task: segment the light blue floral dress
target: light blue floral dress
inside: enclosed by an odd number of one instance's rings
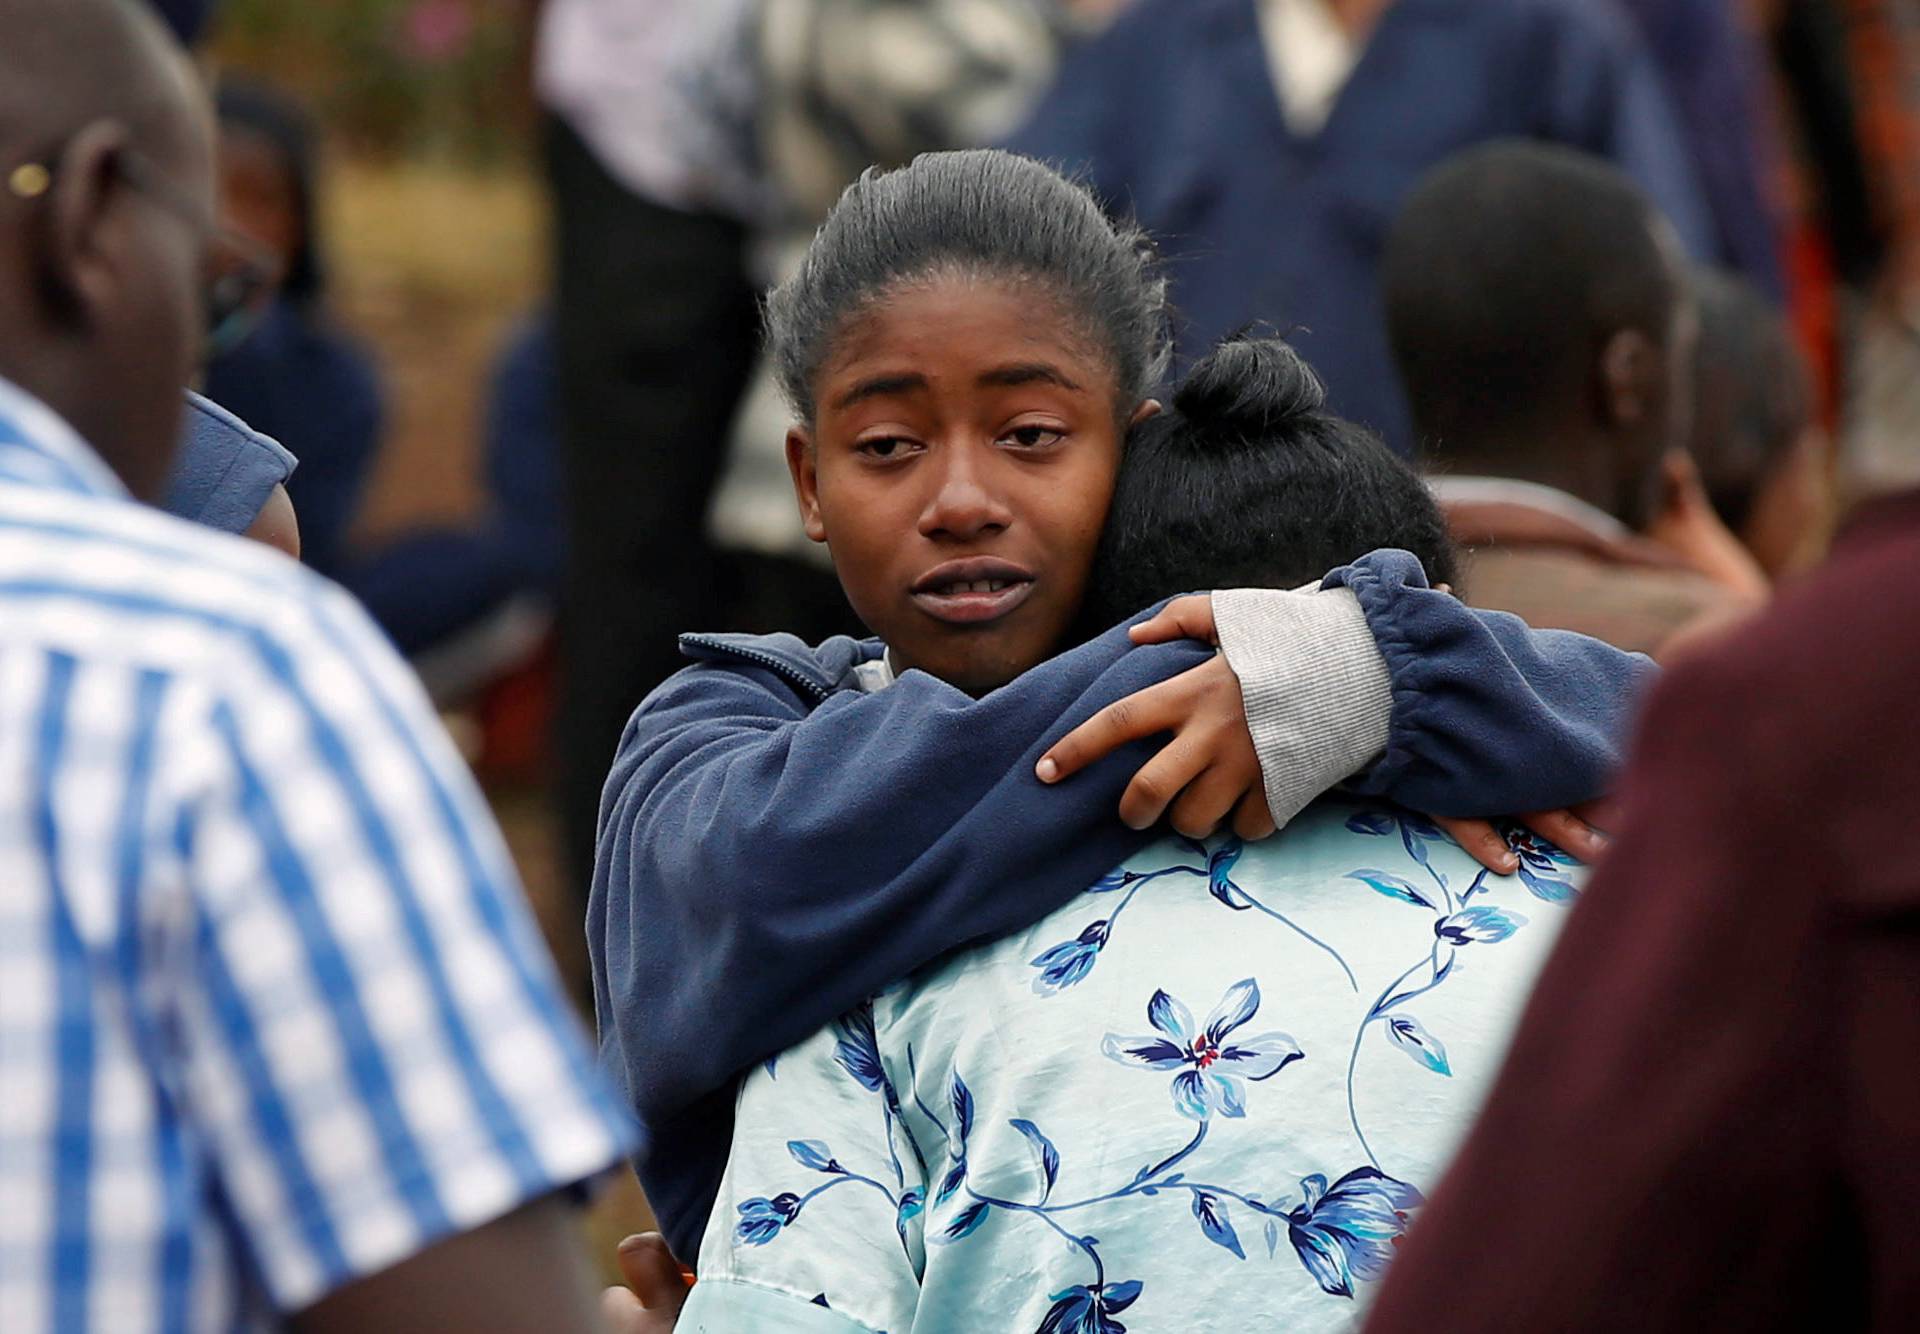
[[[1325,800],[1265,844],[1171,839],[1154,844],[1027,932],[957,954],[894,987],[754,1073],[740,1094],[731,1162],[702,1250],[700,1274],[682,1331],[1015,1331],[1048,1334],[1348,1329],[1487,1092],[1537,971],[1580,879],[1566,856],[1518,831],[1508,835],[1524,864],[1513,878],[1487,874],[1432,824],[1397,810]]]

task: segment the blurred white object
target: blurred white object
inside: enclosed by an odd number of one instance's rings
[[[1051,81],[1062,43],[1111,10],[1033,0],[762,0],[755,33],[760,161],[777,199],[777,224],[766,229],[761,247],[761,269],[770,285],[794,270],[815,228],[848,184],[870,165],[899,166],[920,152],[990,143],[1014,130]],[[802,533],[783,451],[790,413],[763,364],[735,420],[727,470],[709,515],[709,534],[722,547],[825,561],[825,552]],[[608,0],[550,0],[557,4],[605,4]]]
[[[1044,0],[762,0],[758,25],[761,145],[765,167],[794,219],[817,223],[848,183],[870,164],[899,165],[921,151],[985,144],[1010,133],[1049,84],[1062,35],[1073,28],[1065,9]]]
[[[1862,319],[1852,362],[1841,436],[1842,491],[1849,502],[1920,486],[1920,328],[1900,317],[1875,306]]]
[[[757,0],[546,0],[538,38],[534,83],[542,102],[578,132],[610,174],[643,199],[682,211],[718,213],[749,222],[761,221],[773,200],[758,167],[756,146],[757,70],[752,46]]]
[[[1293,132],[1304,137],[1316,134],[1325,124],[1363,49],[1324,0],[1259,0],[1260,27],[1284,116]]]

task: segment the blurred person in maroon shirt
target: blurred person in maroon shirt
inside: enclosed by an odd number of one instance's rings
[[[1920,861],[1905,844],[1920,806],[1920,713],[1912,705],[1920,653],[1920,490],[1861,510],[1828,563],[1746,628],[1675,667],[1652,698],[1624,786],[1617,840],[1547,965],[1497,1086],[1471,1139],[1409,1237],[1367,1326],[1369,1334],[1458,1330],[1909,1330],[1920,1312],[1920,1250],[1912,1240],[1920,1177]]]

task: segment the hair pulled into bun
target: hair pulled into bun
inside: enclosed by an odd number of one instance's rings
[[[1327,408],[1323,384],[1292,348],[1279,339],[1238,337],[1221,345],[1192,368],[1165,411],[1139,421],[1130,432],[1084,608],[1093,634],[1172,594],[1206,588],[1298,588],[1373,550],[1402,548],[1420,559],[1432,581],[1455,582],[1452,549],[1439,507],[1422,479],[1378,437]]]
[[[1224,342],[1194,365],[1173,396],[1173,408],[1187,421],[1194,445],[1229,447],[1252,440],[1265,440],[1325,411],[1326,389],[1316,373],[1287,342],[1279,338],[1238,335]]]

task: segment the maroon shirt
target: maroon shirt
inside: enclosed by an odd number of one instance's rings
[[[1367,1334],[1471,1331],[1912,1329],[1920,1326],[1920,491],[1865,512],[1828,566],[1748,628],[1675,668],[1652,697],[1624,789],[1619,836],[1547,965],[1486,1111],[1387,1278]]]

